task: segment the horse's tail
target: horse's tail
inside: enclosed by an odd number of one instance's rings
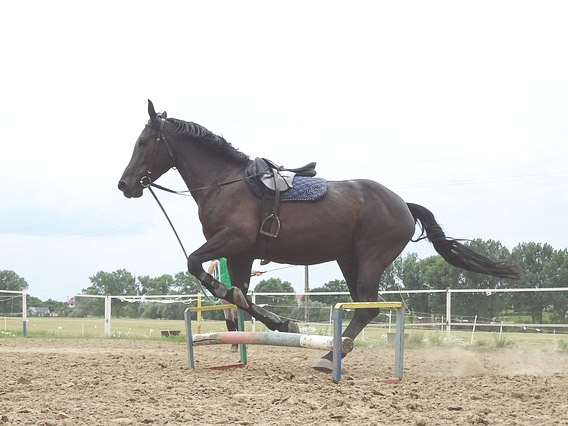
[[[505,278],[518,279],[520,275],[520,271],[517,266],[509,262],[496,262],[474,251],[457,240],[447,237],[437,222],[432,212],[422,206],[416,204],[406,203],[416,222],[420,222],[423,238],[427,238],[433,245],[435,249],[447,262],[456,267],[466,270],[485,274],[500,278]]]

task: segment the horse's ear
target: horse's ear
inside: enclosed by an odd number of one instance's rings
[[[168,112],[164,111],[162,112],[161,113],[161,117],[165,119],[167,118],[167,113]]]
[[[157,115],[154,108],[152,101],[148,99],[148,112],[150,117],[150,121],[154,121],[156,119]]]

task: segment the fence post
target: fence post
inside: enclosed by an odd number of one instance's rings
[[[26,290],[22,290],[22,321],[23,319],[22,329],[23,337],[27,337],[27,300],[27,295]]]
[[[105,296],[105,303],[104,307],[105,309],[104,330],[104,334],[107,338],[111,336],[111,297],[113,296]]]
[[[446,337],[448,342],[450,341],[451,335],[451,288],[447,288],[446,291]]]

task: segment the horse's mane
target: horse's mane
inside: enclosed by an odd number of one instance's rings
[[[234,147],[222,137],[215,134],[204,127],[196,123],[183,121],[183,120],[172,118],[167,118],[167,121],[173,123],[176,127],[175,132],[182,135],[202,140],[204,142],[212,149],[221,154],[240,163],[246,163],[250,161],[250,157]]]

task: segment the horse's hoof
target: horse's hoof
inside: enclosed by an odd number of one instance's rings
[[[290,320],[289,322],[288,320],[288,332],[291,333],[298,333],[300,332],[298,324],[295,322]]]
[[[312,366],[312,368],[320,372],[325,373],[331,373],[333,370],[333,365],[332,361],[329,360],[324,358],[319,358]]]

